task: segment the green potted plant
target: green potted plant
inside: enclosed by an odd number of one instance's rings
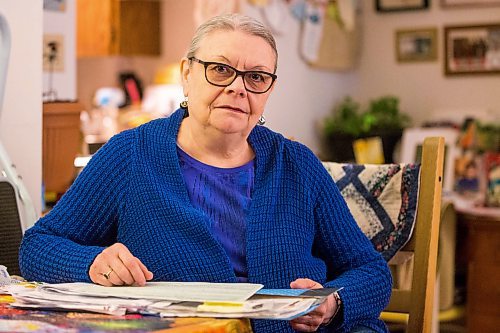
[[[351,97],[347,96],[338,104],[334,108],[332,114],[324,119],[323,128],[323,135],[325,142],[325,146],[328,150],[325,155],[329,159],[333,161],[345,162],[354,160],[354,154],[352,150],[352,142],[357,139],[378,136],[382,138],[382,142],[385,162],[388,163],[394,162],[392,156],[395,146],[402,136],[403,129],[410,125],[411,121],[409,116],[400,112],[399,105],[399,98],[392,96],[383,96],[370,102],[369,106],[365,111],[361,111],[359,103],[355,102]]]

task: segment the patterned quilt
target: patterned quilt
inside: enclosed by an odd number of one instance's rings
[[[358,164],[345,164],[330,162],[323,162],[325,167],[335,181],[347,203],[351,212],[361,229],[371,241],[377,251],[381,253],[387,262],[395,255],[397,251],[407,243],[413,231],[416,214],[419,185],[420,164],[386,164],[380,165]]]

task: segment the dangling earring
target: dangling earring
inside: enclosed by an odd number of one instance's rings
[[[264,125],[266,122],[266,120],[264,116],[262,115],[261,115],[258,121],[258,125]]]
[[[180,108],[187,110],[188,108],[188,100],[186,96],[185,98],[180,104]]]

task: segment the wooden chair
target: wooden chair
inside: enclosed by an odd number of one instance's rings
[[[407,333],[430,332],[432,325],[434,294],[436,278],[436,271],[438,244],[441,207],[441,196],[444,153],[444,138],[433,137],[425,139],[423,144],[418,205],[414,232],[410,241],[400,252],[413,253],[413,270],[411,280],[411,285],[409,289],[394,289],[388,306],[381,316],[383,320],[390,322],[395,313],[407,314],[408,318],[406,330]]]
[[[392,254],[382,253],[391,266],[394,264],[398,265],[396,269],[391,269],[396,278],[407,276],[406,283],[399,285],[395,282],[389,305],[380,317],[387,322],[402,322],[406,324],[406,333],[431,332],[434,300],[441,206],[441,192],[443,179],[444,141],[443,137],[429,137],[424,140],[422,148],[422,157],[419,176],[414,176],[412,181],[420,183],[412,191],[417,206],[412,211],[415,215],[408,214],[407,216],[416,216],[410,220],[415,225],[412,233],[408,232],[410,238],[406,244],[402,242],[395,255],[389,260]],[[349,169],[344,166],[340,169],[338,164],[325,162],[324,165],[342,190],[344,180],[340,178],[345,176]],[[361,213],[348,201],[355,201],[349,191],[341,191],[348,202],[355,218],[362,228],[365,211]],[[383,164],[379,170],[389,166]],[[401,207],[402,195],[399,204],[396,208]]]
[[[0,265],[6,266],[10,275],[20,275],[18,259],[19,248],[23,234],[21,223],[20,209],[18,203],[18,195],[16,187],[7,177],[0,176]]]

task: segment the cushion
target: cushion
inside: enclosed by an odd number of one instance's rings
[[[380,252],[386,261],[390,260],[409,240],[413,231],[418,199],[420,164],[384,164],[380,165],[360,164],[345,164],[330,162],[323,162],[324,166],[335,181],[349,208],[354,218],[365,235],[370,239],[376,250]]]

